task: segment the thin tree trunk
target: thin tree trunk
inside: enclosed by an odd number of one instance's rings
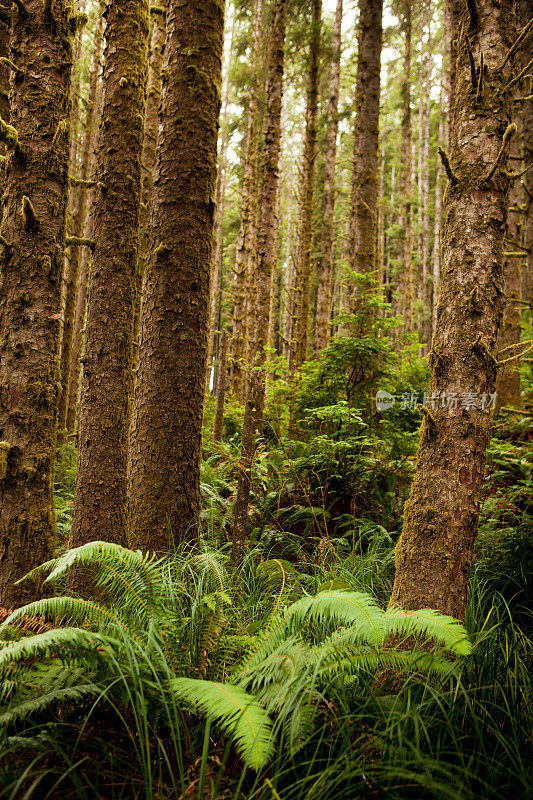
[[[65,221],[67,197],[70,125],[70,90],[72,55],[71,7],[62,0],[57,0],[49,12],[41,0],[26,0],[25,7],[13,7],[10,61],[19,71],[12,76],[10,100],[12,130],[2,124],[0,137],[10,150],[6,160],[0,256],[0,536],[2,543],[0,558],[0,603],[8,608],[34,600],[42,588],[39,579],[16,584],[28,571],[52,556],[55,531],[52,494],[58,398],[61,280],[64,258]]]
[[[533,167],[525,173],[522,179],[524,193],[523,224],[524,235],[523,244],[526,249],[523,283],[523,300],[528,302],[531,310],[531,315],[533,319]],[[526,167],[533,162],[533,100],[530,99],[522,103],[522,150],[523,162]],[[519,0],[518,4],[519,22],[520,27],[524,27],[533,16],[533,0]],[[525,67],[529,61],[531,45],[522,47],[520,67]],[[530,77],[524,81],[527,87],[524,96],[530,96],[533,91],[533,82]],[[531,38],[527,41],[531,43]]]
[[[248,107],[248,116],[246,142],[244,153],[244,168],[242,202],[240,217],[240,228],[236,246],[233,294],[232,369],[231,381],[233,390],[237,398],[242,399],[244,390],[244,372],[243,365],[247,354],[248,296],[249,264],[254,243],[253,238],[255,209],[254,204],[257,198],[256,184],[258,151],[257,146],[258,98],[260,75],[260,58],[262,43],[263,0],[254,0],[252,62],[254,71]]]
[[[441,262],[441,240],[442,218],[442,164],[439,158],[436,166],[435,189],[434,232],[434,238],[432,258],[432,284],[433,288],[432,293],[432,336],[434,335],[436,328]],[[447,141],[445,118],[442,106],[444,95],[441,89],[441,115],[439,125],[439,134],[438,141],[441,146]]]
[[[7,122],[10,120],[9,95],[10,75],[10,69],[2,62],[0,65],[0,118]],[[0,57],[8,60],[10,51],[10,24],[7,22],[0,22]],[[12,3],[7,0],[2,0],[0,7],[7,13],[11,12]]]
[[[343,0],[337,0],[333,38],[333,48],[328,89],[328,112],[324,164],[323,210],[321,233],[321,250],[317,265],[317,304],[315,334],[315,352],[318,354],[328,346],[331,336],[331,319],[332,289],[335,249],[334,225],[335,221],[335,170],[338,130],[338,112],[340,77],[341,41],[343,9]]]
[[[232,537],[232,558],[235,563],[240,563],[244,552],[251,481],[251,472],[254,449],[254,432],[261,428],[266,386],[259,370],[264,363],[268,341],[270,298],[273,269],[277,258],[278,230],[277,199],[281,145],[281,122],[287,6],[286,0],[275,0],[274,15],[271,34],[271,47],[267,96],[267,117],[261,187],[261,199],[259,219],[258,254],[256,271],[257,307],[254,335],[253,369],[248,382],[249,392],[246,400],[238,481]]]
[[[77,294],[79,282],[81,251],[78,244],[71,243],[67,253],[64,295],[63,324],[60,365],[61,375],[61,390],[58,408],[57,446],[64,444],[66,432],[69,390],[70,369],[72,357]],[[93,131],[95,122],[95,107],[97,87],[100,71],[102,36],[102,17],[97,18],[92,68],[86,116],[84,122],[84,135],[79,174],[79,180],[84,183],[91,177],[90,165],[94,141]],[[76,238],[83,238],[89,200],[89,187],[82,184],[71,186],[70,193],[74,196],[72,236]]]
[[[133,384],[133,306],[135,273],[138,256],[142,152],[144,133],[145,97],[148,67],[148,47],[149,13],[147,0],[110,0],[107,10],[103,78],[104,96],[98,141],[97,172],[98,193],[94,208],[94,251],[89,281],[89,293],[78,431],[78,457],[71,538],[71,546],[79,546],[91,540],[102,540],[127,544],[127,451]],[[86,575],[81,573],[72,579],[72,586],[85,594],[92,585]]]
[[[81,370],[81,363],[86,311],[87,291],[91,259],[91,250],[87,247],[83,247],[81,252],[74,324],[72,350],[69,370],[68,395],[66,427],[69,436],[74,433],[77,415]],[[96,121],[101,113],[102,93],[103,87],[100,69],[96,85],[95,110],[91,131],[90,146],[89,177],[94,181],[96,177],[96,147],[98,128]],[[93,223],[93,216],[92,212],[95,196],[95,188],[88,188],[87,208],[90,209],[86,215],[83,234],[83,239],[92,239]]]
[[[430,247],[430,156],[432,65],[433,61],[432,56],[431,21],[432,9],[430,0],[427,11],[428,15],[427,23],[428,31],[426,74],[426,90],[425,97],[423,171],[423,196],[422,219],[422,269],[423,283],[422,287],[423,315],[423,328],[422,333],[426,354],[429,349],[431,336],[432,321],[431,314],[432,308],[431,304],[430,281],[429,273],[431,252]]]
[[[410,332],[413,326],[413,270],[412,257],[413,249],[412,204],[411,199],[413,190],[412,177],[411,109],[411,40],[412,34],[411,11],[411,0],[404,0],[404,8],[403,21],[405,44],[402,84],[401,160],[400,195],[401,208],[400,215],[400,225],[402,229],[402,260],[399,284],[400,301],[399,307],[403,313],[406,329]]]
[[[383,4],[381,0],[359,0],[359,31],[354,148],[354,165],[351,196],[350,250],[350,266],[357,273],[373,273],[377,269],[376,248],[377,222],[379,123],[381,50],[382,42],[382,22]]]
[[[156,145],[162,87],[162,68],[165,39],[165,2],[161,5],[150,7],[152,26],[149,52],[143,151],[142,152],[140,228],[139,247],[135,276],[133,323],[133,364],[135,368],[138,361],[141,305],[142,301],[142,285],[147,255],[149,210],[156,173]]]
[[[213,247],[217,146],[217,126],[219,117],[224,16],[224,0],[169,0],[167,11],[167,33],[163,66],[164,76],[158,143],[157,170],[150,221],[150,255],[147,265],[141,322],[141,335],[130,452],[130,512],[132,545],[147,550],[168,551],[170,537],[196,536],[200,509],[200,451],[206,368],[210,265]]]
[[[443,272],[436,327],[430,354],[431,375],[430,392],[438,398],[433,409],[430,401],[424,412],[416,470],[405,512],[404,528],[396,550],[396,572],[391,604],[414,608],[431,607],[460,619],[464,618],[468,582],[476,533],[487,443],[490,436],[491,419],[489,407],[497,370],[494,351],[504,303],[503,247],[508,203],[507,151],[515,128],[509,124],[511,99],[507,85],[511,74],[511,63],[499,70],[512,41],[512,18],[507,8],[497,0],[477,0],[477,15],[470,19],[466,3],[461,13],[462,34],[457,46],[456,98],[453,122],[451,159],[446,164],[449,180],[444,202],[446,220],[443,250]],[[478,69],[473,86],[468,53],[469,46]],[[479,66],[482,53],[485,65],[481,82]]]
[[[222,438],[224,413],[225,398],[227,382],[227,363],[228,341],[228,333],[225,329],[222,334],[222,344],[216,391],[216,406],[213,433],[213,441],[220,442]]]
[[[306,117],[306,124],[302,158],[302,173],[300,189],[300,212],[298,254],[296,262],[295,279],[292,289],[296,305],[294,338],[291,368],[296,371],[307,358],[308,325],[312,238],[317,126],[319,68],[322,0],[312,0],[312,13],[308,70]]]

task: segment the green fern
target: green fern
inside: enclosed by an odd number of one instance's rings
[[[236,747],[244,762],[252,769],[259,770],[267,764],[272,747],[272,726],[268,714],[255,698],[247,693],[240,687],[208,681],[183,678],[175,678],[170,683],[171,692],[192,707],[198,706],[211,720],[215,721],[234,738]]]

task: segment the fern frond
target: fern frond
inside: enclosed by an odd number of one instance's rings
[[[87,683],[75,686],[61,687],[13,706],[7,711],[0,715],[0,728],[5,728],[9,725],[18,720],[26,719],[32,715],[43,711],[54,704],[83,700],[88,695],[94,696],[102,693],[102,689],[93,683]]]
[[[447,660],[436,655],[418,651],[413,652],[388,650],[376,650],[372,648],[362,649],[358,652],[348,652],[343,648],[336,653],[331,655],[321,670],[321,677],[329,679],[338,678],[342,680],[348,679],[360,672],[367,672],[373,674],[382,669],[392,670],[396,673],[407,672],[420,672],[426,674],[436,674],[442,677],[448,677],[453,671],[453,665]]]
[[[255,770],[259,770],[265,766],[268,761],[272,746],[272,727],[270,719],[264,708],[250,695],[241,688],[233,685],[201,680],[182,678],[175,678],[170,683],[171,692],[192,707],[198,707],[212,720],[217,722],[235,741],[237,749],[246,765]]]
[[[371,643],[379,643],[382,639],[382,624],[383,612],[371,595],[359,592],[352,592],[340,590],[323,591],[314,597],[303,598],[291,606],[288,611],[291,629],[297,624],[302,624],[305,619],[330,623],[346,626],[358,626],[361,638]]]
[[[72,627],[65,627],[56,629],[21,639],[8,645],[0,650],[0,668],[7,666],[22,660],[46,653],[51,649],[63,646],[67,646],[73,649],[82,648],[96,648],[102,644],[104,640],[100,634],[94,632]]]
[[[390,636],[402,636],[429,637],[434,640],[456,656],[468,656],[472,651],[472,646],[465,628],[460,622],[453,618],[442,614],[432,609],[406,610],[399,608],[391,608],[383,616],[382,622],[384,639]]]

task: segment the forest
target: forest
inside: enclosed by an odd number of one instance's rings
[[[151,0],[44,0],[0,0],[0,799],[23,800],[525,800],[533,797],[533,30],[533,0]]]

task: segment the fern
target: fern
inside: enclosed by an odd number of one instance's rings
[[[305,619],[315,622],[319,621],[331,624],[349,626],[355,626],[360,638],[369,642],[377,644],[382,640],[382,622],[383,612],[371,596],[363,593],[338,590],[323,591],[314,597],[306,597],[296,603],[289,609],[290,625],[293,630],[297,624],[302,625]]]
[[[431,609],[411,610],[405,610],[397,608],[391,608],[383,615],[382,622],[384,639],[390,636],[418,636],[429,637],[434,640],[456,656],[468,656],[472,650],[472,646],[468,638],[467,632],[463,625],[452,617],[444,615]]]
[[[268,714],[255,698],[239,687],[210,681],[182,678],[175,678],[170,683],[171,692],[192,707],[198,706],[211,720],[215,721],[234,738],[236,747],[246,765],[255,770],[259,770],[265,766],[268,761],[272,746],[272,726]]]

